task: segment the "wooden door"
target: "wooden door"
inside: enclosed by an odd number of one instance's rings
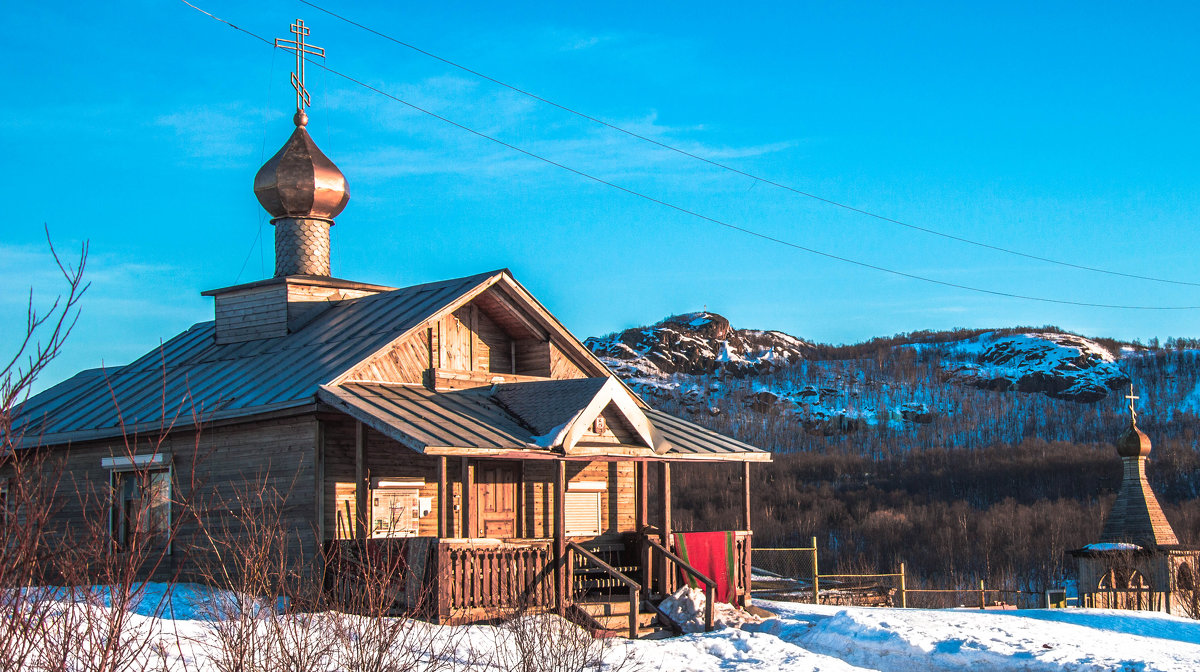
[[[517,536],[517,517],[520,465],[515,462],[479,462],[476,467],[475,500],[477,508],[476,523],[476,536],[491,538],[511,538]]]
[[[467,306],[446,317],[442,320],[441,336],[444,360],[442,366],[447,369],[465,371],[473,371],[473,335],[471,325],[473,311],[471,306]]]

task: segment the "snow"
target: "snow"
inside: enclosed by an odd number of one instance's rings
[[[705,614],[706,598],[703,590],[683,586],[675,593],[664,600],[659,606],[666,614],[686,632],[703,632],[705,625]],[[749,623],[760,623],[762,619],[729,604],[717,602],[714,606],[713,627],[730,628],[737,628]]]
[[[535,447],[544,448],[552,448],[561,444],[570,426],[580,414],[578,413],[569,420],[555,427],[545,434],[531,437],[529,443]]]
[[[745,670],[846,672],[860,670],[896,672],[969,669],[975,672],[1010,670],[1090,672],[1108,671],[1171,672],[1200,668],[1200,622],[1158,613],[1084,609],[1032,610],[993,612],[974,610],[933,610],[842,607],[756,600],[755,604],[774,613],[776,617],[760,619],[725,605],[718,605],[719,622],[725,626],[711,633],[695,632],[671,639],[634,641],[577,639],[573,626],[553,616],[527,616],[501,626],[444,627],[415,622],[412,627],[420,636],[400,640],[433,648],[446,669],[477,671],[509,669],[519,650],[522,631],[572,645],[593,646],[609,665],[603,669],[724,671]],[[144,652],[154,659],[153,670],[209,672],[217,669],[216,605],[227,604],[238,596],[194,585],[148,584],[131,618],[131,627],[146,632],[157,645]],[[703,598],[681,590],[668,605],[693,622],[703,611]],[[89,598],[89,604],[64,602],[63,610],[103,608]],[[313,614],[312,622],[335,617],[331,614]],[[107,592],[99,587],[87,595],[103,598]],[[331,664],[320,669],[343,669]]]
[[[1141,550],[1140,546],[1129,543],[1094,543],[1084,546],[1082,550],[1097,551],[1137,550]]]

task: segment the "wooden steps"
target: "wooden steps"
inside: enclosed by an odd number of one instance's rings
[[[596,637],[629,637],[629,601],[625,599],[604,599],[576,602],[575,606],[585,613],[599,626],[596,633]],[[653,608],[643,603],[637,617],[639,639],[647,638],[656,639],[672,636],[670,632],[662,628],[657,619],[657,614]]]

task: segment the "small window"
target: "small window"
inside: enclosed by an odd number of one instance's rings
[[[341,540],[355,539],[356,513],[356,501],[355,484],[351,482],[338,482],[335,486],[335,509],[336,539]]]
[[[421,514],[420,505],[419,490],[406,488],[383,487],[372,490],[371,525],[370,536],[376,538],[403,537],[417,536],[418,532],[418,522]]]
[[[565,494],[565,534],[569,536],[596,536],[600,534],[601,529],[601,502],[602,492],[596,491],[573,492],[569,491]]]
[[[125,548],[134,543],[161,546],[169,541],[171,518],[170,504],[171,494],[171,482],[169,469],[137,469],[125,471],[112,471],[111,478],[113,499],[110,519],[113,538],[118,548]]]

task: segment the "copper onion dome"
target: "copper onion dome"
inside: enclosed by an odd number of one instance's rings
[[[1117,451],[1120,456],[1124,458],[1141,457],[1147,457],[1151,451],[1151,439],[1135,425],[1137,424],[1132,422],[1128,429],[1117,439],[1116,444]]]
[[[320,219],[332,221],[347,205],[349,198],[348,185],[344,176],[334,163],[323,154],[306,131],[307,115],[299,110],[294,117],[295,130],[280,150],[260,168],[254,179],[254,191],[261,205],[275,218],[287,217]]]

